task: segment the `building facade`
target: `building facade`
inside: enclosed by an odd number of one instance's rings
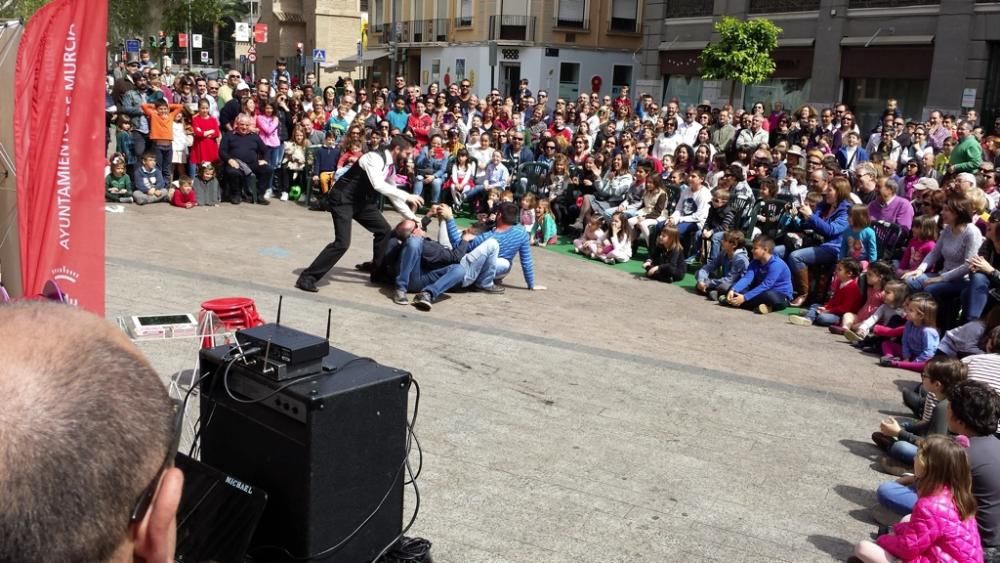
[[[659,99],[677,98],[683,103],[695,103],[707,99],[713,103],[728,102],[730,85],[699,78],[698,55],[712,38],[714,22],[726,15],[742,19],[767,18],[783,29],[774,57],[777,67],[774,77],[763,84],[736,88],[736,103],[747,107],[756,102],[782,101],[787,109],[806,103],[823,106],[842,100],[856,110],[863,125],[874,123],[889,97],[897,99],[905,116],[922,120],[933,109],[954,113],[975,107],[986,120],[1000,113],[1000,3],[971,0],[647,0],[647,23],[640,76]]]
[[[256,45],[258,73],[269,76],[278,57],[286,57],[290,71],[294,74],[300,65],[309,70],[313,69],[312,53],[315,48],[326,51],[326,59],[321,67],[321,79],[324,84],[333,80],[322,80],[324,74],[331,75],[339,69],[338,61],[356,56],[357,44],[361,37],[363,10],[369,2],[360,0],[260,0],[260,22],[268,26],[268,42]],[[304,46],[301,58],[297,60],[299,42]]]
[[[581,92],[595,91],[612,96],[623,86],[632,86],[638,70],[642,42],[643,0],[369,0],[368,49],[364,57],[371,66],[369,77],[391,86],[394,73],[400,73],[424,89],[436,81],[443,89],[450,83],[466,79],[472,83],[472,91],[481,96],[494,86],[509,95],[516,90],[522,78],[528,78],[530,90],[546,89],[553,96],[574,98]],[[491,67],[491,43],[496,45],[496,65]]]

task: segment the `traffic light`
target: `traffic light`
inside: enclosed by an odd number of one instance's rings
[[[149,38],[148,48],[153,49],[157,47],[158,46],[158,42],[156,38],[156,37],[151,35]]]
[[[165,39],[165,45],[167,49],[172,49],[173,47],[173,37],[168,35]]]

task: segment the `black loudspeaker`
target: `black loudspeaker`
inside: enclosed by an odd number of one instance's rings
[[[201,351],[201,462],[268,492],[268,503],[247,552],[258,561],[291,561],[313,557],[324,562],[362,563],[370,561],[402,532],[404,461],[406,455],[407,409],[410,374],[331,347],[320,373],[289,381],[277,381],[259,375],[240,360],[229,361],[230,346]],[[345,540],[358,528],[357,534],[330,553],[330,548]]]

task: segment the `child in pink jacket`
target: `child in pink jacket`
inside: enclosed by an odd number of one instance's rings
[[[911,514],[893,528],[891,533],[878,537],[877,542],[863,541],[856,546],[855,557],[867,563],[886,563],[899,560],[916,563],[978,563],[984,559],[975,515],[976,505],[972,492],[972,478],[966,451],[968,439],[963,436],[952,438],[942,435],[933,435],[923,440],[914,461],[914,476],[916,480],[918,498]]]

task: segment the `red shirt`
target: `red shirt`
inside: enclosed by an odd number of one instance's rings
[[[187,202],[195,205],[197,204],[196,195],[193,189],[186,194],[179,188],[174,190],[173,196],[171,200],[171,204],[178,207],[186,207]]]
[[[860,309],[863,303],[863,299],[856,279],[852,279],[836,287],[832,297],[825,305],[826,312],[833,314],[842,315],[846,313],[855,313]]]
[[[414,113],[408,117],[407,127],[412,133],[416,141],[419,150],[429,143],[429,132],[433,122],[431,115],[427,114],[420,116]]]
[[[560,136],[564,138],[568,142],[572,142],[572,135],[571,130],[565,127],[557,132],[553,125],[549,130],[553,136]]]

